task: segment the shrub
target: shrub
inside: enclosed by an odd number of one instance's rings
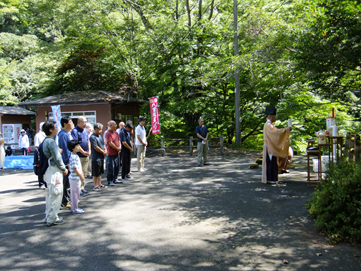
[[[361,243],[361,163],[357,164],[353,162],[344,161],[340,161],[330,168],[326,176],[318,185],[315,192],[312,197],[306,205],[309,210],[310,215],[315,219],[315,226],[320,229],[323,233],[327,234],[331,243],[337,243],[342,241],[346,241],[354,243]]]

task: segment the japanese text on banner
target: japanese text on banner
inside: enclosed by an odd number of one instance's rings
[[[61,129],[61,122],[60,124],[61,114],[60,105],[55,105],[57,106],[51,106],[53,114],[54,121],[55,121],[58,128],[59,133]]]
[[[149,98],[150,108],[151,114],[152,132],[154,134],[160,134],[160,127],[159,110],[158,97],[152,97],[154,98]]]

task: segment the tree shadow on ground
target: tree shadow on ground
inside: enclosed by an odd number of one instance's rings
[[[263,185],[260,181],[261,169],[251,170],[249,166],[253,158],[228,158],[214,157],[211,166],[197,168],[194,159],[182,158],[171,159],[156,157],[146,160],[148,170],[146,174],[133,173],[134,178],[114,187],[105,189],[98,193],[92,192],[90,196],[81,198],[79,206],[87,212],[83,215],[71,215],[69,210],[63,210],[59,213],[65,220],[66,224],[48,228],[44,223],[44,190],[24,189],[26,193],[19,193],[16,189],[2,195],[9,199],[15,195],[20,200],[1,212],[0,231],[0,267],[5,270],[177,270],[306,270],[314,268],[321,270],[338,270],[340,266],[359,267],[360,261],[346,257],[340,258],[339,250],[328,246],[323,237],[315,233],[304,206],[313,190],[304,182],[285,181],[281,186]],[[316,253],[325,248],[330,252],[323,257],[316,257]],[[92,183],[88,180],[87,189],[91,191]],[[289,266],[283,263],[284,259],[288,260]],[[25,186],[28,180],[22,180]]]

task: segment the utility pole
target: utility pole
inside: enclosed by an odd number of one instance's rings
[[[239,71],[236,67],[235,74],[235,115],[236,129],[235,127],[236,133],[236,146],[240,146],[241,142],[240,133],[240,84],[239,75]],[[234,14],[234,44],[235,56],[238,56],[239,52],[238,37],[238,9],[237,0],[233,0]]]

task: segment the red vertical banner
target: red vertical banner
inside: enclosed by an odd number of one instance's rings
[[[158,102],[159,98],[158,96],[156,97],[149,98],[150,109],[151,113],[152,132],[154,134],[160,134],[160,128],[159,109],[159,104]]]

